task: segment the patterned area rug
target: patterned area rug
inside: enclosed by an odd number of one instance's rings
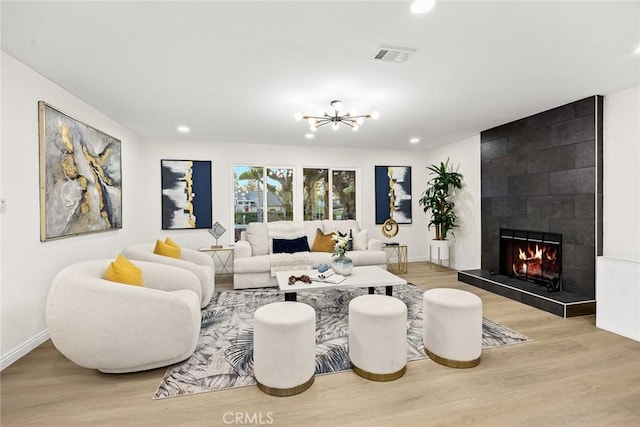
[[[256,309],[265,304],[284,300],[283,293],[276,289],[268,288],[259,290],[235,290],[215,293],[210,303],[202,312],[202,325],[199,342],[194,353],[189,359],[169,367],[153,399],[159,399],[212,391],[221,389],[255,385],[253,374],[253,315]],[[348,354],[348,302],[355,297],[368,293],[366,288],[333,289],[298,292],[298,301],[311,305],[316,311],[316,375],[334,373],[351,369]],[[412,284],[393,287],[393,294],[406,303],[408,310],[408,362],[425,358],[422,333],[422,298],[424,290]],[[527,337],[504,326],[483,318],[483,349],[531,341]],[[384,287],[376,289],[376,293],[384,293]]]

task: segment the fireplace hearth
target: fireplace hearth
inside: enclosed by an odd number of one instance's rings
[[[524,230],[500,229],[500,274],[532,283],[537,285],[546,287],[548,291],[553,292],[562,291],[562,235],[558,233],[552,233]]]

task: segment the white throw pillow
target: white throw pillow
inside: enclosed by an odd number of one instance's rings
[[[352,229],[353,249],[356,250],[366,250],[367,248],[368,238],[367,231],[368,230],[364,229],[357,232]]]

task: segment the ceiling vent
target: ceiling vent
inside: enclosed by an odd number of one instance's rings
[[[385,45],[381,45],[377,52],[376,52],[372,58],[377,61],[385,62],[398,63],[402,63],[406,62],[411,54],[416,52],[416,49],[412,48],[405,47],[401,47]]]

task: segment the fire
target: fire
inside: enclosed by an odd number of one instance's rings
[[[538,245],[536,245],[535,250],[535,251],[530,248],[532,247],[528,247],[527,250],[528,254],[524,252],[521,248],[518,248],[519,252],[519,259],[527,261],[528,260],[541,260],[542,258],[542,249],[540,249]]]

